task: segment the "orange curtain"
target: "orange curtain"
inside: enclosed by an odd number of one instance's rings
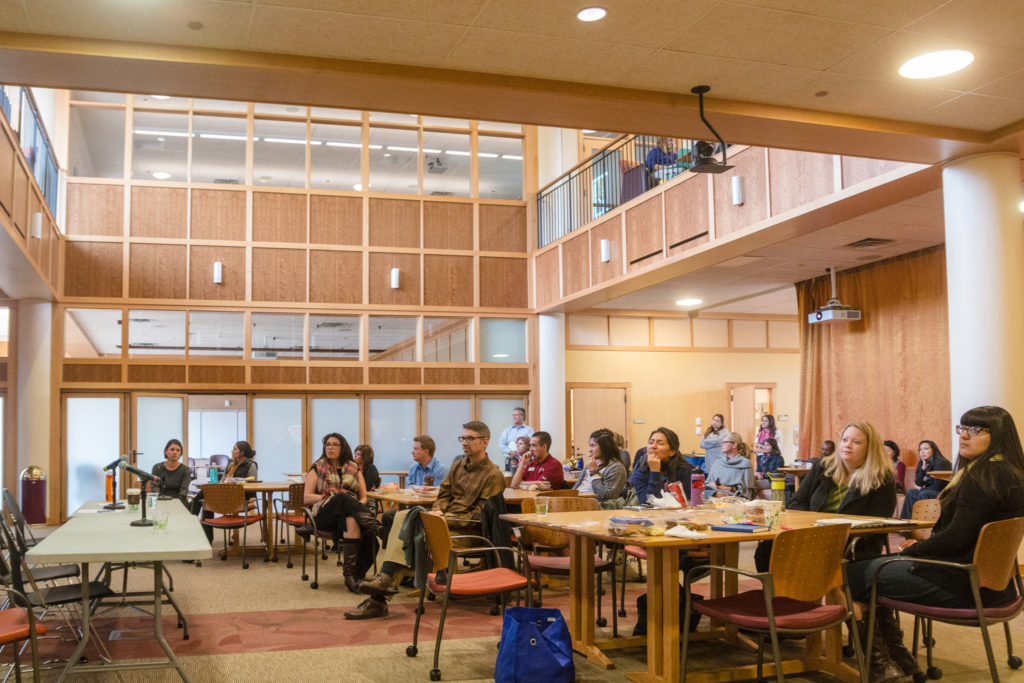
[[[910,466],[916,465],[917,442],[926,439],[934,440],[946,456],[952,459],[951,442],[947,299],[944,247],[937,247],[837,274],[837,289],[839,301],[862,311],[863,320],[851,323],[807,324],[807,315],[826,303],[832,295],[828,276],[797,283],[801,346],[800,454],[817,456],[823,439],[838,440],[838,433],[848,421],[866,420],[876,427],[883,439],[894,440],[908,457],[903,460]]]

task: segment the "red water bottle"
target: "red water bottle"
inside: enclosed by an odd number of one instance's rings
[[[697,507],[703,504],[704,500],[705,476],[701,468],[697,467],[691,475],[691,507]]]
[[[111,503],[115,502],[114,493],[114,476],[112,472],[108,472],[106,475],[105,490],[106,488],[106,502]]]

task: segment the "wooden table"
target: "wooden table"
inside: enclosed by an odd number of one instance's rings
[[[277,557],[273,539],[272,520],[273,516],[271,504],[271,500],[274,493],[287,492],[292,484],[300,482],[286,481],[282,482],[245,482],[243,486],[246,493],[255,493],[260,494],[264,516],[260,526],[263,540],[267,550],[267,557],[276,562]]]
[[[801,478],[811,472],[811,467],[804,468],[804,467],[787,466],[779,468],[777,471],[787,475],[794,475],[794,493],[799,487]]]
[[[437,494],[420,494],[408,489],[399,490],[374,490],[367,493],[368,497],[374,499],[396,504],[400,508],[406,508],[416,506],[429,507],[437,498]],[[504,496],[507,505],[521,506],[523,500],[540,496],[551,492],[547,491],[505,488]],[[595,494],[587,494],[580,497],[596,498]]]
[[[611,535],[604,526],[607,516],[644,516],[662,511],[638,512],[617,510],[613,511],[556,513],[545,515],[504,515],[503,519],[516,524],[553,529],[570,535],[569,553],[571,558],[569,627],[574,649],[604,668],[614,667],[603,651],[647,645],[647,671],[627,673],[629,680],[641,682],[677,682],[680,676],[679,590],[678,550],[703,545],[711,545],[710,563],[736,567],[738,563],[739,543],[773,539],[778,531],[751,533],[708,532],[707,538],[698,540],[634,535],[624,537]],[[594,594],[595,586],[594,559],[595,541],[643,546],[647,552],[648,636],[596,640],[595,635]],[[821,634],[808,634],[803,658],[782,663],[786,674],[812,670],[826,671],[844,681],[859,681],[858,672],[842,660],[842,629],[836,628],[825,634],[824,649]],[[701,682],[749,679],[756,678],[756,664],[720,671],[690,671],[687,680]],[[806,512],[786,511],[781,522],[783,528],[804,528],[822,518],[848,516]],[[738,588],[737,575],[716,573],[711,576],[711,597],[735,594]],[[691,640],[738,638],[735,627],[691,633]],[[852,530],[852,534],[883,533],[908,526],[895,526]],[[764,676],[774,676],[774,664],[766,662]],[[713,516],[713,512],[701,511],[701,515]],[[928,527],[930,522],[913,526]]]
[[[950,481],[954,473],[950,470],[941,470],[939,471],[933,471],[929,473],[933,478],[946,481]]]

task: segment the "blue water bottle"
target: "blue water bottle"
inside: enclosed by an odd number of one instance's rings
[[[218,468],[211,464],[210,471],[210,484],[214,484],[218,483]]]

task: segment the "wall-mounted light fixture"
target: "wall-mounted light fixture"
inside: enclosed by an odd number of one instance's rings
[[[222,284],[223,280],[223,264],[219,261],[215,261],[213,264],[213,284]]]
[[[736,206],[740,206],[744,204],[744,194],[742,177],[737,175],[732,177],[731,181],[732,197],[732,205]]]
[[[30,235],[32,238],[41,239],[42,233],[42,212],[34,212],[31,217],[30,224]]]
[[[600,259],[602,263],[606,263],[610,262],[611,258],[611,245],[610,240],[606,239],[600,239]]]
[[[390,287],[396,290],[400,288],[400,272],[399,268],[395,267],[390,270]]]

